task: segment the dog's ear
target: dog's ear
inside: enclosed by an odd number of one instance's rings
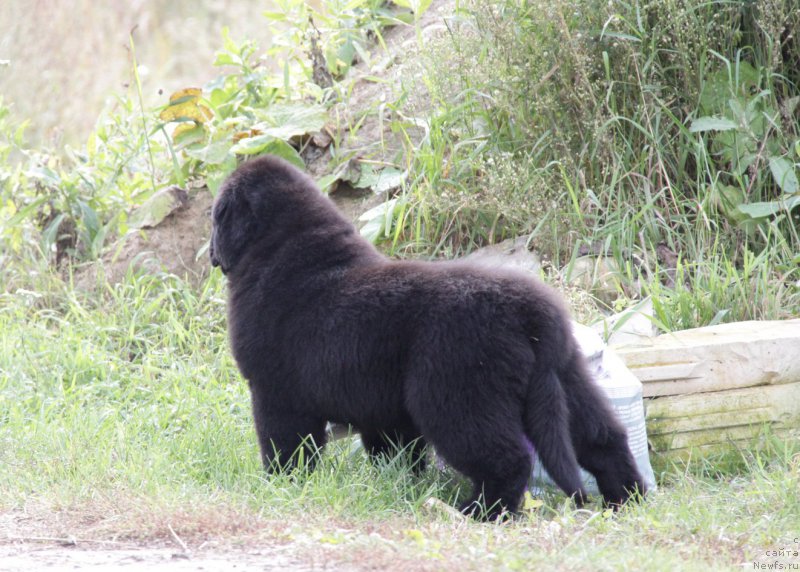
[[[248,242],[248,231],[244,225],[240,226],[235,223],[224,228],[217,226],[213,227],[211,242],[209,250],[212,266],[218,266],[225,275],[235,266],[244,253]]]
[[[253,230],[253,214],[250,202],[241,188],[230,188],[222,190],[214,206],[212,213],[212,235],[209,250],[212,266],[219,266],[225,274],[232,269],[244,252]]]

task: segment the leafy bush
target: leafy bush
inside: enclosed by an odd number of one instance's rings
[[[658,275],[656,245],[665,244],[689,262],[710,259],[704,254],[721,245],[734,269],[741,269],[746,256],[764,251],[773,287],[797,292],[798,270],[779,270],[800,262],[800,195],[797,184],[800,147],[798,67],[800,45],[792,32],[800,28],[800,14],[792,1],[716,1],[682,0],[618,2],[579,0],[533,2],[509,0],[489,3],[467,2],[465,11],[427,61],[427,80],[439,107],[424,147],[415,151],[415,170],[403,236],[456,251],[518,233],[535,231],[537,248],[562,261],[574,255],[580,243],[621,258],[620,268],[635,258],[653,261],[643,270],[647,276]],[[441,62],[456,63],[456,73],[444,73]]]
[[[313,13],[319,27],[310,21],[311,13],[303,1],[287,0],[277,3],[279,11],[266,14],[270,21],[283,24],[273,30],[274,44],[262,52],[253,40],[238,43],[223,29],[222,47],[215,62],[222,73],[202,88],[188,87],[173,94],[162,109],[144,109],[134,60],[134,84],[127,96],[118,98],[113,108],[102,115],[84,148],[56,153],[24,148],[24,125],[17,127],[10,123],[9,110],[0,103],[0,243],[6,264],[18,263],[19,275],[25,275],[25,266],[37,261],[47,264],[70,260],[91,260],[99,257],[110,238],[128,232],[128,211],[144,203],[153,193],[170,185],[207,187],[213,192],[235,167],[239,156],[268,153],[277,154],[303,167],[300,154],[309,133],[320,130],[326,121],[326,107],[335,95],[333,86],[320,86],[307,51],[324,53],[328,76],[343,75],[357,53],[364,53],[364,43],[379,35],[382,26],[409,19],[409,11],[391,11],[382,2],[370,0],[329,3],[325,13]],[[283,72],[277,76],[266,63],[267,59],[280,62]]]
[[[24,266],[26,260],[35,259],[56,262],[67,256],[79,259],[90,259],[99,256],[109,234],[125,231],[126,211],[132,205],[143,200],[154,190],[157,166],[148,160],[147,148],[158,148],[158,141],[149,141],[141,126],[141,117],[135,110],[131,101],[120,99],[117,103],[118,107],[101,117],[85,148],[79,151],[67,148],[62,156],[45,151],[26,149],[23,142],[24,125],[14,127],[8,121],[0,125],[0,140],[5,151],[0,159],[0,200],[4,206],[0,214],[0,245],[6,258],[20,260]]]

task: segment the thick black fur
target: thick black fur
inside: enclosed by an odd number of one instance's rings
[[[517,509],[532,470],[531,443],[554,481],[579,503],[587,497],[579,475],[579,464],[595,475],[605,502],[616,506],[646,489],[628,447],[626,434],[600,390],[591,380],[571,332],[568,314],[554,290],[524,274],[510,271],[486,270],[460,262],[413,262],[388,260],[363,239],[307,176],[280,158],[262,157],[243,163],[225,182],[214,205],[211,259],[229,279],[229,332],[234,356],[251,389],[254,418],[263,460],[268,469],[292,467],[301,448],[309,460],[325,442],[327,421],[352,424],[370,454],[383,454],[392,444],[407,445],[421,465],[423,446],[430,442],[447,462],[472,480],[475,492],[462,509],[469,513],[482,503],[489,519]]]

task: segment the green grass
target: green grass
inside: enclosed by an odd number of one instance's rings
[[[419,478],[413,478],[401,457],[374,466],[347,439],[332,443],[314,472],[269,478],[262,472],[249,409],[249,395],[228,350],[224,320],[224,284],[217,272],[198,289],[169,276],[134,276],[98,295],[83,295],[64,285],[45,298],[23,290],[0,297],[0,511],[8,515],[37,515],[37,530],[80,538],[158,540],[170,538],[166,523],[194,547],[209,539],[247,546],[250,542],[295,543],[299,554],[324,548],[332,562],[378,565],[388,569],[503,569],[560,568],[690,570],[708,566],[722,569],[749,562],[764,550],[796,537],[800,500],[800,447],[773,439],[763,450],[730,454],[725,462],[661,466],[659,474],[660,488],[647,502],[610,516],[594,503],[585,510],[574,510],[561,494],[547,494],[544,505],[512,523],[493,525],[453,521],[449,514],[424,504],[431,496],[452,505],[465,493],[464,482],[455,474],[430,468]]]

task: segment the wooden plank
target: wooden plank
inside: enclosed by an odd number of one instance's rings
[[[674,460],[680,459],[685,460],[692,458],[696,459],[727,452],[737,449],[750,450],[759,446],[760,431],[748,434],[746,438],[738,439],[731,438],[716,442],[710,441],[704,444],[695,444],[685,447],[679,447],[677,442],[670,443],[666,446],[652,449],[652,454],[659,458]],[[783,439],[800,439],[800,428],[777,428],[770,431],[772,436]]]
[[[788,431],[800,429],[800,381],[793,383],[742,388],[709,393],[662,397],[646,399],[645,404],[648,439],[654,452],[663,452],[679,449],[701,448],[712,445],[723,445],[732,441],[743,441],[756,438],[767,424],[775,431]]]
[[[644,396],[651,397],[723,391],[729,389],[790,383],[800,380],[800,319],[781,321],[760,321],[738,322],[665,334],[639,344],[616,347],[614,349],[630,370],[642,381]]]
[[[683,449],[707,449],[714,446],[721,450],[725,446],[736,442],[745,443],[754,441],[763,431],[763,427],[755,426],[728,427],[723,431],[698,431],[672,434],[667,436],[653,437],[650,441],[654,451],[660,453]]]

